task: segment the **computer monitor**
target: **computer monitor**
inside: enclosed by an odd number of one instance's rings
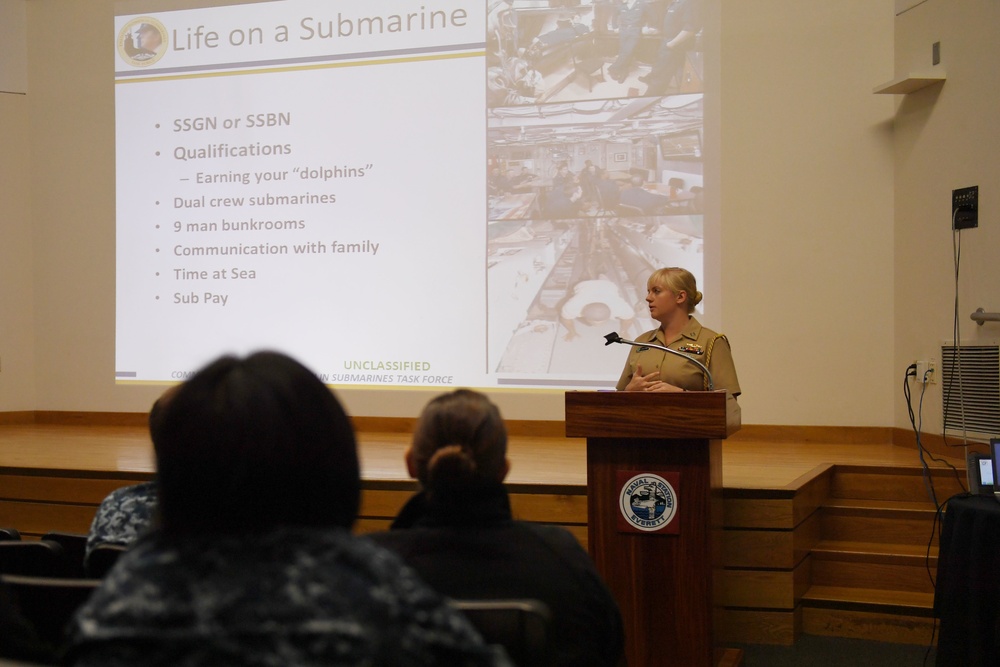
[[[990,482],[993,486],[993,492],[999,501],[1000,499],[1000,473],[1000,445],[1000,438],[993,438],[990,440],[991,464],[989,472],[990,478]]]
[[[993,496],[996,490],[994,466],[994,458],[980,453],[972,453],[968,455],[967,469],[969,492],[976,495]]]

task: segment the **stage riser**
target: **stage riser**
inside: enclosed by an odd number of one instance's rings
[[[722,576],[722,604],[727,608],[748,608],[790,611],[794,609],[810,584],[810,564],[808,558],[791,570],[766,570],[724,569]]]
[[[821,466],[791,489],[765,490],[724,489],[723,567],[718,587],[722,607],[716,629],[719,642],[790,643],[802,632],[915,643],[923,643],[928,637],[930,596],[925,583],[926,572],[919,548],[932,533],[934,513],[925,497],[920,470],[869,470],[853,466]],[[53,530],[86,533],[99,503],[112,489],[150,479],[153,475],[75,472],[36,474],[8,469],[0,473],[0,525],[16,527],[29,539]],[[524,520],[564,526],[584,545],[588,545],[586,486],[552,487],[520,485],[510,490],[514,515]],[[383,530],[416,487],[411,481],[395,483],[365,482],[356,533]],[[809,587],[832,586],[866,592],[881,586],[889,602],[869,604],[862,594],[843,603],[809,600]],[[934,476],[943,496],[950,488],[947,473]],[[837,554],[838,541],[849,541],[856,546]],[[857,543],[884,543],[867,551]],[[901,553],[893,553],[893,543],[909,546]],[[824,544],[822,558],[810,553]],[[907,594],[924,596],[916,604]],[[923,609],[909,612],[905,602]],[[892,610],[893,595],[900,604]],[[889,499],[878,498],[880,488]],[[856,492],[862,500],[848,497]]]
[[[822,532],[824,539],[841,541],[868,542],[876,543],[883,542],[912,545],[921,545],[930,542],[936,546],[937,537],[932,530],[934,511],[929,509],[920,516],[915,516],[909,512],[901,512],[895,517],[873,516],[865,515],[864,510],[845,513],[835,510],[825,513],[822,519]]]
[[[96,511],[96,505],[55,504],[0,500],[0,526],[17,528],[23,539],[38,538],[50,531],[81,533],[87,533]]]
[[[724,542],[723,561],[726,567],[747,568],[773,568],[792,569],[804,559],[819,540],[820,530],[818,515],[813,513],[792,530],[758,530],[727,528],[724,532],[723,538]]]
[[[927,571],[936,572],[937,558],[934,503],[930,502],[920,467],[844,466],[818,470],[788,493],[776,490],[774,498],[762,498],[757,490],[726,489],[725,573],[722,594],[724,608],[718,630],[720,641],[791,644],[799,633],[821,634],[895,642],[924,644],[931,639],[933,588]],[[953,471],[938,469],[931,473],[939,502],[962,489]]]
[[[0,474],[0,526],[16,527],[25,538],[38,537],[52,530],[80,533],[87,533],[99,503],[114,489],[151,479],[151,475],[124,478],[90,477],[80,471],[77,477],[66,475]],[[585,487],[567,487],[565,493],[524,493],[522,484],[510,493],[512,509],[516,519],[562,526],[574,534],[583,546],[587,547],[587,503]],[[388,529],[391,520],[417,488],[411,481],[396,484],[401,489],[371,488],[363,485],[360,515],[356,527],[358,533]]]
[[[725,501],[725,524],[727,528],[765,529],[790,531],[795,529],[816,512],[831,495],[831,480],[834,466],[822,464],[800,479],[790,488],[767,490],[724,489]]]
[[[14,474],[7,472],[0,475],[0,525],[17,528],[24,538],[37,538],[50,531],[82,533],[88,532],[98,505],[113,489],[137,483],[151,477],[142,475],[114,477],[81,472],[54,474]]]
[[[114,489],[151,478],[151,476],[137,477],[84,477],[84,472],[77,472],[75,476],[64,475],[8,474],[0,474],[0,498],[56,503],[60,502],[97,505]]]
[[[912,592],[933,595],[934,588],[925,565],[885,564],[866,562],[846,562],[813,558],[811,583],[815,585]],[[932,562],[931,571],[936,572],[936,557]]]

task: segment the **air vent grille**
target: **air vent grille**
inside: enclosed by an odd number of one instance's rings
[[[953,344],[942,345],[941,365],[943,415],[944,430],[948,434],[967,437],[974,440],[987,440],[992,437],[1000,437],[1000,347],[996,343],[987,345],[961,345],[957,347]]]

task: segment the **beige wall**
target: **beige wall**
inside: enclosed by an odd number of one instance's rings
[[[996,35],[996,2],[929,0],[896,21],[896,30],[917,31],[907,20],[970,36],[967,51],[982,53],[981,60],[959,59],[960,49],[943,40],[951,78],[931,105],[871,93],[874,86],[893,77],[893,0],[713,0],[722,6],[721,88],[718,108],[721,200],[715,204],[722,221],[722,328],[731,338],[740,373],[745,424],[906,426],[900,388],[904,366],[918,356],[930,354],[949,329],[951,306],[947,194],[952,187],[993,182],[996,168],[986,159],[989,141],[966,136],[966,126],[986,130],[996,108],[993,35],[976,18],[987,12]],[[114,386],[114,265],[113,90],[108,42],[113,4],[112,0],[31,0],[28,4],[30,96],[20,104],[0,103],[3,133],[28,137],[20,150],[0,153],[0,174],[18,171],[32,148],[26,188],[14,188],[14,208],[25,221],[13,234],[17,257],[30,254],[29,268],[0,268],[3,321],[0,325],[0,410],[23,409],[14,388],[35,383],[32,408],[45,410],[137,411],[146,409],[161,388]],[[413,415],[431,393],[416,391],[342,392],[348,410],[357,415]],[[562,419],[562,398],[557,394],[516,391],[496,394],[507,418]],[[987,309],[985,286],[998,272],[985,261],[988,248],[966,250],[979,267],[975,281]],[[9,355],[33,355],[26,371],[8,373]],[[971,162],[951,156],[949,144],[965,145],[982,158]],[[984,188],[980,225],[988,228],[990,191]],[[7,188],[4,183],[3,258],[7,258]],[[916,13],[940,12],[941,3],[953,8],[946,17],[920,18]],[[64,34],[58,50],[48,47],[46,35]],[[9,319],[28,322],[8,338]],[[946,110],[953,115],[944,123],[937,116]]]
[[[992,0],[929,0],[900,15],[896,21],[896,75],[903,75],[909,69],[930,69],[932,43],[941,43],[941,66],[947,74],[946,82],[898,98],[894,129],[895,157],[895,263],[894,317],[896,330],[894,356],[897,389],[894,410],[896,425],[909,425],[901,392],[901,370],[914,359],[940,359],[940,344],[954,339],[955,287],[950,203],[952,189],[980,185],[979,228],[961,232],[961,263],[958,293],[958,329],[961,342],[1000,341],[1000,322],[977,326],[968,316],[979,307],[1000,313],[1000,132],[996,126],[1000,104],[1000,75],[995,65],[1000,59],[1000,4]],[[941,384],[931,384],[924,397],[923,432],[941,433]]]
[[[27,129],[29,102],[26,93],[27,87],[26,0],[0,0],[0,410],[32,410],[35,402],[34,360],[33,293],[31,219],[28,191],[28,168],[30,157]]]
[[[721,183],[722,202],[724,329],[732,340],[744,395],[740,400],[745,424],[890,426],[894,386],[892,298],[893,274],[891,121],[893,100],[871,94],[872,87],[892,74],[892,2],[859,0],[756,0],[747,3],[722,0]]]
[[[0,410],[33,410],[36,399],[34,376],[34,329],[33,250],[31,216],[28,193],[28,168],[30,156],[27,128],[29,106],[27,97],[22,94],[0,93],[0,204]]]

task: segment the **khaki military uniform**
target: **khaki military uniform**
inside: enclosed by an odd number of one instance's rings
[[[663,332],[659,329],[647,332],[637,338],[636,342],[649,342],[676,350],[707,366],[712,376],[715,390],[726,389],[735,397],[741,393],[728,339],[724,336],[702,326],[695,317],[690,317],[687,325],[678,337],[670,341],[664,341]],[[677,356],[657,349],[632,346],[625,367],[616,387],[619,391],[624,390],[636,371],[637,366],[641,366],[643,374],[659,371],[661,380],[689,391],[707,390],[707,378],[697,365]]]

